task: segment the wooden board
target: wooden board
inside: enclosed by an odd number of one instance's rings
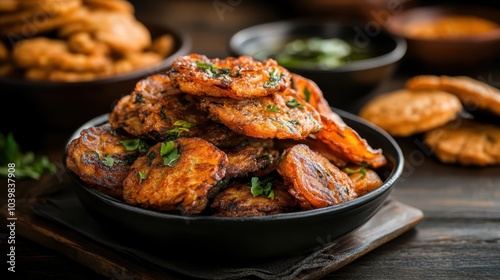
[[[124,278],[139,279],[184,279],[183,275],[172,271],[168,271],[145,261],[141,261],[104,246],[76,232],[71,229],[35,215],[32,211],[32,207],[36,199],[18,201],[16,211],[16,233],[58,252],[77,262],[78,262],[107,277],[120,279]],[[422,221],[424,215],[420,210],[392,199],[389,199],[372,219],[359,229],[338,240],[325,242],[335,244],[329,248],[327,252],[334,256],[325,266],[300,272],[295,279],[318,279],[342,267],[414,227]],[[1,211],[5,214],[6,208]]]

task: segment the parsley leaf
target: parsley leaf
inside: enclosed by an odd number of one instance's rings
[[[341,170],[344,171],[347,175],[351,175],[355,173],[361,173],[363,178],[364,177],[366,176],[366,171],[364,167],[362,166],[360,167],[355,169],[347,167]]]
[[[192,128],[195,124],[182,120],[178,120],[174,122],[174,127],[176,128],[171,129],[166,132],[167,136],[173,136],[180,137],[181,133],[184,132],[188,132],[190,128]]]
[[[113,167],[114,163],[115,163],[115,159],[112,157],[108,155],[109,156],[105,156],[102,160],[103,164],[109,167]]]
[[[282,73],[278,73],[274,67],[269,74],[269,79],[265,84],[264,82],[264,87],[273,87],[277,85],[278,85],[279,81],[283,78],[284,74]]]
[[[7,177],[9,173],[8,164],[15,163],[15,176],[21,178],[29,178],[37,180],[44,174],[48,173],[53,174],[56,172],[56,168],[54,164],[52,164],[46,156],[36,156],[34,152],[31,151],[23,152],[14,138],[13,134],[10,133],[5,136],[0,132],[0,176]]]
[[[147,178],[147,174],[144,173],[140,171],[138,171],[138,173],[140,181],[139,183],[143,183],[141,182]]]
[[[281,111],[280,110],[279,108],[273,105],[267,105],[266,108],[268,111],[277,112]]]
[[[144,153],[149,149],[149,145],[147,143],[140,139],[127,139],[129,140],[124,140],[120,142],[125,148],[128,151],[132,151],[137,150],[142,153]]]
[[[270,182],[272,178],[268,178],[261,181],[260,181],[258,177],[252,177],[251,179],[251,183],[250,190],[253,196],[255,197],[259,195],[269,198],[274,200],[274,192],[272,189],[272,183]]]
[[[292,99],[288,101],[287,100],[286,104],[288,107],[292,107],[303,108],[305,107],[301,104],[295,99]]]
[[[173,141],[169,141],[161,144],[160,155],[163,159],[165,167],[166,166],[172,167],[177,165],[178,160],[180,156],[178,152],[178,150],[175,146]]]

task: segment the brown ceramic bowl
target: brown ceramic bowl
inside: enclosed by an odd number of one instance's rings
[[[461,5],[453,6],[425,6],[408,9],[398,14],[392,16],[386,25],[388,32],[402,37],[406,39],[408,46],[407,54],[405,58],[426,68],[433,71],[450,73],[463,72],[472,67],[476,67],[492,61],[500,57],[500,28],[484,33],[473,34],[454,37],[426,37],[412,36],[405,32],[405,29],[414,25],[420,24],[424,21],[441,19],[450,16],[473,16],[494,22],[500,26],[500,10],[489,7],[469,6]]]
[[[173,28],[159,24],[144,23],[149,30],[153,38],[168,33],[174,36],[174,49],[171,54],[156,65],[134,71],[108,77],[82,82],[55,82],[33,81],[20,78],[0,78],[0,96],[3,106],[0,116],[3,123],[1,129],[4,133],[12,131],[17,139],[28,147],[32,147],[36,142],[32,135],[39,135],[49,132],[70,132],[80,126],[91,118],[110,112],[114,105],[121,96],[128,94],[133,90],[137,81],[156,72],[164,71],[171,67],[174,57],[187,54],[191,49],[191,40],[188,35]]]

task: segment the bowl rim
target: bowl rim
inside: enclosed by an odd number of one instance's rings
[[[230,38],[228,43],[228,47],[231,52],[239,55],[243,54],[240,47],[242,43],[248,40],[248,34],[259,34],[258,37],[261,37],[262,31],[269,30],[275,28],[279,28],[286,32],[290,26],[335,26],[343,28],[353,28],[366,25],[367,21],[355,20],[348,21],[320,18],[315,18],[306,17],[302,18],[287,19],[263,23],[254,25],[241,29],[233,34]],[[371,69],[392,64],[399,61],[405,56],[407,49],[407,43],[405,38],[388,32],[381,28],[379,33],[370,37],[384,36],[394,41],[395,47],[390,51],[384,54],[366,59],[352,62],[331,69],[323,68],[308,68],[286,67],[292,72],[298,69],[301,71],[328,73],[343,73]],[[256,36],[252,36],[254,39]]]
[[[98,78],[86,81],[70,82],[57,82],[47,81],[29,80],[20,78],[4,77],[0,77],[0,84],[6,84],[20,86],[40,87],[44,88],[57,86],[58,87],[84,87],[90,85],[100,85],[125,81],[127,80],[139,78],[155,73],[162,69],[170,67],[177,56],[186,54],[192,49],[192,39],[190,34],[183,30],[174,28],[171,26],[156,22],[141,21],[141,23],[145,25],[149,30],[152,28],[160,28],[166,32],[173,35],[175,39],[179,41],[179,45],[178,49],[157,63],[144,68],[139,69],[110,76]],[[67,94],[71,94],[71,92],[67,92]]]
[[[409,41],[433,42],[440,43],[483,43],[491,41],[500,40],[500,9],[487,7],[478,5],[465,4],[451,5],[440,4],[438,5],[428,5],[409,8],[393,16],[390,21],[387,22],[386,27],[387,32],[397,36],[402,37]],[[469,35],[465,35],[458,37],[446,37],[428,38],[414,37],[406,35],[402,29],[406,19],[410,22],[415,22],[420,20],[418,19],[408,19],[417,14],[432,15],[427,18],[436,18],[433,14],[441,11],[440,15],[465,15],[476,16],[481,18],[485,18],[478,14],[486,13],[491,14],[495,13],[499,16],[497,20],[486,19],[493,21],[498,24],[497,28],[489,32]]]
[[[238,223],[251,221],[258,222],[295,220],[300,219],[307,219],[313,216],[327,215],[333,213],[342,213],[374,200],[392,189],[398,178],[401,176],[404,165],[404,157],[401,149],[393,137],[383,130],[375,125],[353,114],[343,110],[332,107],[335,113],[339,114],[343,119],[347,118],[364,126],[371,130],[372,133],[377,133],[394,148],[396,154],[393,162],[394,166],[384,182],[382,186],[371,192],[355,199],[339,204],[317,209],[308,210],[286,213],[282,213],[264,216],[236,217],[202,216],[204,215],[185,216],[178,214],[174,214],[157,211],[128,204],[120,200],[107,195],[97,190],[87,186],[87,184],[80,180],[76,174],[69,170],[66,164],[67,148],[72,140],[79,137],[80,131],[86,128],[107,123],[109,115],[109,113],[98,116],[90,120],[75,131],[70,137],[65,146],[62,161],[66,172],[77,185],[85,191],[90,193],[97,198],[105,203],[114,205],[125,211],[132,211],[136,213],[157,218],[166,218],[172,220],[183,221],[188,223],[194,221],[201,222],[214,221],[221,222],[219,221]]]

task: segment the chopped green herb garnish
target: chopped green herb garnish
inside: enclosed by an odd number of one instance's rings
[[[264,87],[272,87],[276,86],[283,77],[284,75],[283,73],[279,73],[273,68],[271,72],[269,74],[269,79],[264,85]]]
[[[297,99],[293,99],[286,102],[286,105],[289,107],[291,107],[303,108],[305,107],[296,100]]]
[[[348,175],[350,175],[356,173],[361,173],[364,178],[366,176],[366,172],[364,167],[363,166],[355,169],[354,169],[347,167],[346,167],[341,171],[343,171]]]
[[[166,166],[172,167],[176,165],[180,156],[178,152],[178,150],[175,146],[173,141],[169,141],[161,144],[160,154],[163,159],[165,167]]]
[[[171,129],[166,132],[167,136],[173,136],[180,137],[181,133],[189,131],[189,129],[193,127],[195,125],[193,124],[183,120],[178,120],[174,122],[174,124],[175,128]]]
[[[272,199],[274,199],[274,192],[272,189],[272,183],[270,182],[273,178],[267,178],[261,181],[260,181],[258,177],[252,177],[251,182],[250,190],[253,196],[255,197],[259,195]]]
[[[128,139],[120,142],[125,148],[128,151],[133,151],[137,150],[142,153],[145,153],[150,147],[147,143],[140,139]]]
[[[37,180],[44,174],[48,173],[53,174],[56,172],[56,168],[54,164],[52,164],[46,156],[36,156],[34,152],[31,151],[23,152],[14,138],[13,134],[10,133],[5,136],[0,132],[0,176],[7,177],[11,174],[15,174],[16,177],[21,178],[31,178]],[[15,172],[10,174],[9,169],[11,165],[15,165]]]
[[[143,102],[143,95],[141,94],[137,94],[136,98],[134,102],[135,104],[139,104]]]
[[[230,68],[219,68],[212,64],[213,63],[207,62],[205,63],[200,61],[196,61],[196,64],[197,68],[203,71],[212,77],[216,77],[215,78],[227,75],[230,73]]]
[[[307,103],[311,102],[310,101],[310,96],[311,94],[308,88],[309,87],[305,87],[303,92],[304,94],[304,98]]]
[[[161,119],[164,120],[166,119],[165,110],[166,107],[164,106],[162,106],[160,110],[160,113],[159,114]]]
[[[281,111],[280,110],[279,108],[273,105],[267,105],[266,108],[268,111],[277,112]]]
[[[147,175],[144,173],[140,171],[138,171],[138,173],[140,181],[139,183],[143,183],[141,182],[147,178]]]
[[[115,159],[112,157],[108,155],[109,156],[105,156],[102,160],[103,164],[109,167],[113,167],[114,163],[115,163]]]

